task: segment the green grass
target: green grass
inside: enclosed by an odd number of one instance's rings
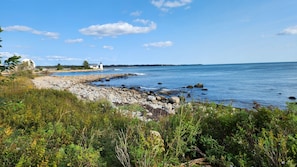
[[[147,123],[129,117],[123,116],[117,111],[122,110],[146,112],[144,108],[138,104],[120,106],[116,109],[105,99],[95,102],[83,101],[78,99],[72,94],[66,91],[60,91],[48,89],[36,89],[30,80],[33,76],[22,74],[8,77],[0,76],[0,166],[121,166],[124,161],[133,166],[178,166],[183,163],[191,163],[200,158],[213,166],[295,166],[297,162],[297,109],[296,104],[288,104],[288,110],[280,110],[276,108],[260,108],[248,111],[214,104],[202,103],[196,103],[186,104],[177,109],[176,114],[163,117],[157,121]],[[160,136],[156,135],[152,132],[159,132]]]

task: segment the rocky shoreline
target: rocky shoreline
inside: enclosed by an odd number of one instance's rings
[[[156,95],[149,92],[141,92],[134,89],[111,87],[99,87],[88,84],[93,81],[107,80],[132,76],[135,74],[111,74],[109,75],[97,75],[75,76],[42,76],[32,79],[32,81],[37,88],[42,89],[47,89],[66,90],[76,95],[80,99],[94,101],[105,99],[113,103],[115,107],[119,105],[128,104],[138,104],[146,108],[146,118],[139,111],[131,114],[141,119],[156,119],[161,115],[174,114],[175,112],[175,108],[179,106],[180,101],[180,97],[173,96],[168,98],[161,96]],[[127,110],[122,112],[127,113]]]

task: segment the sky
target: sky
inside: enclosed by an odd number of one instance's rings
[[[0,55],[2,62],[9,57],[16,55],[33,60],[37,66],[54,65],[82,65],[85,60],[92,64],[102,63],[108,65],[131,64],[223,64],[269,62],[286,62],[297,61],[297,0],[291,0],[41,0],[1,0],[0,13],[0,26],[4,30],[0,35],[1,41]]]

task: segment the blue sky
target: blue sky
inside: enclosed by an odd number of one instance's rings
[[[297,0],[291,0],[166,0],[41,0],[1,0],[0,25],[4,31],[0,35],[2,40],[0,51],[2,60],[15,54],[34,60],[37,65],[82,65],[85,59],[90,63],[117,64],[217,64],[297,61]]]

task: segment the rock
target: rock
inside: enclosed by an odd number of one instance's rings
[[[155,102],[156,101],[156,97],[151,95],[150,94],[147,98],[147,101],[150,101]]]
[[[169,114],[173,114],[171,115],[175,114],[175,110],[172,108],[170,109],[168,109],[167,112]]]
[[[66,90],[70,92],[75,94],[80,99],[85,100],[96,101],[100,99],[105,99],[109,101],[114,105],[123,104],[135,104],[135,103],[149,107],[150,108],[146,111],[154,114],[151,119],[163,114],[175,114],[175,109],[181,101],[177,95],[172,94],[179,94],[180,90],[176,90],[162,89],[160,91],[163,91],[170,95],[157,95],[156,92],[152,91],[147,94],[147,93],[143,91],[139,91],[141,87],[128,88],[124,85],[121,85],[122,87],[117,88],[104,85],[100,86],[94,86],[88,83],[96,79],[101,78],[104,80],[112,79],[113,77],[109,75],[105,76],[95,76],[90,78],[90,76],[61,77],[46,76],[44,77],[38,77],[32,80],[36,87],[41,88],[45,88],[62,90]],[[131,114],[139,119],[143,119],[148,122],[148,119],[139,112],[136,112]],[[167,97],[172,96],[170,104]],[[157,93],[159,94],[159,91]]]
[[[147,115],[145,116],[152,117],[153,115],[153,113],[149,112],[145,114]]]
[[[179,104],[180,102],[180,98],[176,96],[173,96],[168,99],[170,104],[171,102],[173,104],[174,103]]]
[[[171,93],[171,91],[170,90],[162,89],[162,90],[158,92],[161,94],[166,95],[170,95]]]
[[[108,81],[106,82],[110,81],[110,78],[105,78],[105,81]]]
[[[163,96],[158,96],[155,98],[159,101],[163,102],[167,102],[167,98]]]
[[[147,95],[154,95],[156,94],[152,91],[148,91],[147,93],[146,91]]]
[[[292,96],[291,96],[287,98],[291,100],[296,100],[296,97]]]
[[[185,88],[192,89],[194,87],[191,85],[189,85]]]
[[[160,96],[156,96],[156,100],[161,101],[162,99],[162,97]]]
[[[203,88],[205,86],[201,83],[197,83],[197,84],[193,86],[196,88]]]
[[[190,98],[191,96],[191,94],[189,92],[187,95],[187,98]]]

